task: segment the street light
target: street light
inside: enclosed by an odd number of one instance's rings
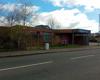
[[[98,30],[99,28],[98,35],[98,47],[100,44],[100,38],[99,40],[100,34],[100,13],[99,16],[99,21]]]
[[[99,26],[98,24],[99,33],[100,35],[100,13],[99,15]]]

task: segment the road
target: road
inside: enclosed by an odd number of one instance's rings
[[[44,54],[36,55],[26,56],[6,58],[1,58],[0,61],[0,80],[100,80],[100,49],[92,49],[90,50],[77,51],[71,52],[64,52]]]

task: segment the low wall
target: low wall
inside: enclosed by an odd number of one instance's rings
[[[100,45],[100,43],[94,42],[90,42],[89,45],[91,46],[95,46]]]

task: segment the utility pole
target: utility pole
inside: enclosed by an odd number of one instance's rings
[[[100,35],[100,13],[99,15],[99,26],[98,24],[99,33]]]

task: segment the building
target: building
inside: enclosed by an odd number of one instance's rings
[[[94,36],[97,42],[100,42],[100,33],[95,33]]]
[[[89,39],[90,31],[89,30],[77,29],[64,29],[62,30],[53,30],[54,36],[55,36],[54,39],[54,43],[55,45],[59,44],[64,45],[72,44],[81,45],[88,45],[89,43]]]
[[[46,25],[42,26],[44,25],[37,25],[39,26],[25,28],[24,31],[26,32],[30,32],[32,35],[32,46],[35,47],[33,46],[40,47],[44,47],[45,43],[49,43],[52,44],[52,41],[53,37],[52,39],[53,33],[52,29],[51,29]]]
[[[50,43],[50,45],[68,45],[72,44],[79,45],[89,45],[89,42],[90,30],[76,29],[51,29],[47,26],[40,25],[38,26],[37,26],[33,28],[28,28],[27,31],[31,32],[33,36],[33,46],[39,45],[40,46],[44,46],[45,43]]]
[[[32,40],[29,41],[32,41],[31,44],[33,47],[41,47],[43,48],[45,44],[45,43],[49,43],[51,45],[49,46],[62,45],[74,45],[72,44],[79,45],[89,45],[89,40],[90,32],[89,30],[77,29],[51,29],[46,25],[39,25],[35,27],[22,27],[24,28],[20,29],[26,33],[31,33]],[[2,26],[3,31],[5,28],[5,27],[3,28]],[[9,27],[10,30],[12,28],[10,27]],[[7,29],[8,31],[8,27]]]

